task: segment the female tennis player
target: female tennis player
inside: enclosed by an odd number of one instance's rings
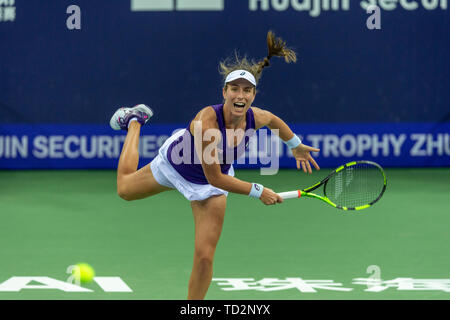
[[[151,163],[137,170],[139,157],[138,152],[140,129],[153,115],[153,111],[145,105],[138,105],[132,108],[119,108],[110,120],[111,127],[116,130],[128,130],[119,161],[117,175],[117,190],[120,197],[128,201],[145,198],[166,191],[176,189],[190,201],[195,223],[195,246],[193,266],[188,288],[188,299],[204,299],[212,279],[214,254],[222,229],[228,192],[236,193],[258,198],[266,205],[272,205],[283,201],[281,197],[271,189],[260,184],[243,181],[235,178],[232,164],[228,159],[237,159],[245,150],[245,145],[255,130],[266,126],[275,132],[290,148],[297,162],[297,169],[312,173],[311,164],[319,171],[319,167],[310,154],[319,150],[303,144],[283,120],[268,111],[252,106],[256,93],[256,87],[264,68],[268,66],[270,58],[274,56],[282,57],[288,63],[297,61],[295,52],[286,47],[286,43],[269,31],[267,36],[268,56],[259,62],[251,62],[244,58],[240,59],[236,56],[234,61],[226,60],[220,63],[221,73],[224,77],[223,95],[224,103],[206,107],[199,111],[187,127],[171,136],[160,148],[158,154]]]

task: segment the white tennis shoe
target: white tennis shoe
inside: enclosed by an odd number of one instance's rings
[[[139,104],[131,108],[123,107],[118,109],[110,119],[110,125],[112,129],[117,130],[128,130],[128,125],[131,119],[135,118],[141,125],[143,125],[148,122],[149,119],[153,116],[153,112],[151,108],[143,104]]]

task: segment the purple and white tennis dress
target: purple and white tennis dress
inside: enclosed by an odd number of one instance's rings
[[[205,176],[199,160],[194,148],[194,140],[189,130],[191,121],[187,128],[180,130],[167,139],[164,144],[160,147],[158,154],[151,163],[151,170],[157,182],[162,185],[171,188],[177,189],[187,199],[191,201],[196,200],[203,200],[215,195],[228,195],[227,191],[215,187],[209,184]],[[223,113],[223,104],[219,104],[212,106],[216,113],[218,126],[223,138],[218,148],[220,167],[223,174],[234,176],[234,169],[229,159],[237,159],[244,153],[247,148],[250,137],[255,133],[255,121],[253,112],[250,107],[246,114],[246,126],[245,130],[246,134],[238,146],[230,148],[227,143],[225,123]],[[184,153],[187,149],[188,153]]]

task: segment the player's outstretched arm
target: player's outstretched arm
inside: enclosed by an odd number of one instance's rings
[[[207,179],[210,184],[225,191],[241,194],[252,196],[259,198],[263,203],[267,205],[271,205],[283,202],[282,196],[280,196],[271,189],[258,184],[247,182],[231,176],[227,174],[223,174],[220,170],[220,165],[214,165],[202,164]],[[259,195],[257,191],[262,191]],[[259,187],[261,190],[258,190]]]
[[[252,107],[255,117],[255,123],[256,129],[266,126],[279,136],[291,149],[297,163],[297,169],[302,168],[304,172],[312,173],[311,163],[318,171],[320,168],[314,159],[311,155],[311,152],[319,152],[319,149],[302,144],[300,140],[283,120],[270,112],[256,107]]]

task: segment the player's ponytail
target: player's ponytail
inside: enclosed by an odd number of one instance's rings
[[[291,49],[286,47],[286,42],[282,39],[278,37],[278,39],[275,35],[270,29],[267,34],[268,56],[258,63],[258,67],[257,72],[259,74],[261,73],[264,67],[270,66],[270,59],[274,56],[283,57],[286,63],[296,62],[297,60],[296,53]]]
[[[296,62],[297,58],[296,53],[292,49],[288,48],[285,41],[275,35],[270,29],[267,34],[267,39],[268,55],[262,60],[258,62],[248,60],[247,57],[239,58],[238,53],[235,51],[234,62],[230,57],[220,62],[219,67],[219,71],[225,81],[228,74],[236,70],[246,70],[252,73],[257,83],[262,75],[263,68],[270,66],[270,59],[275,56],[283,57],[286,63]]]

